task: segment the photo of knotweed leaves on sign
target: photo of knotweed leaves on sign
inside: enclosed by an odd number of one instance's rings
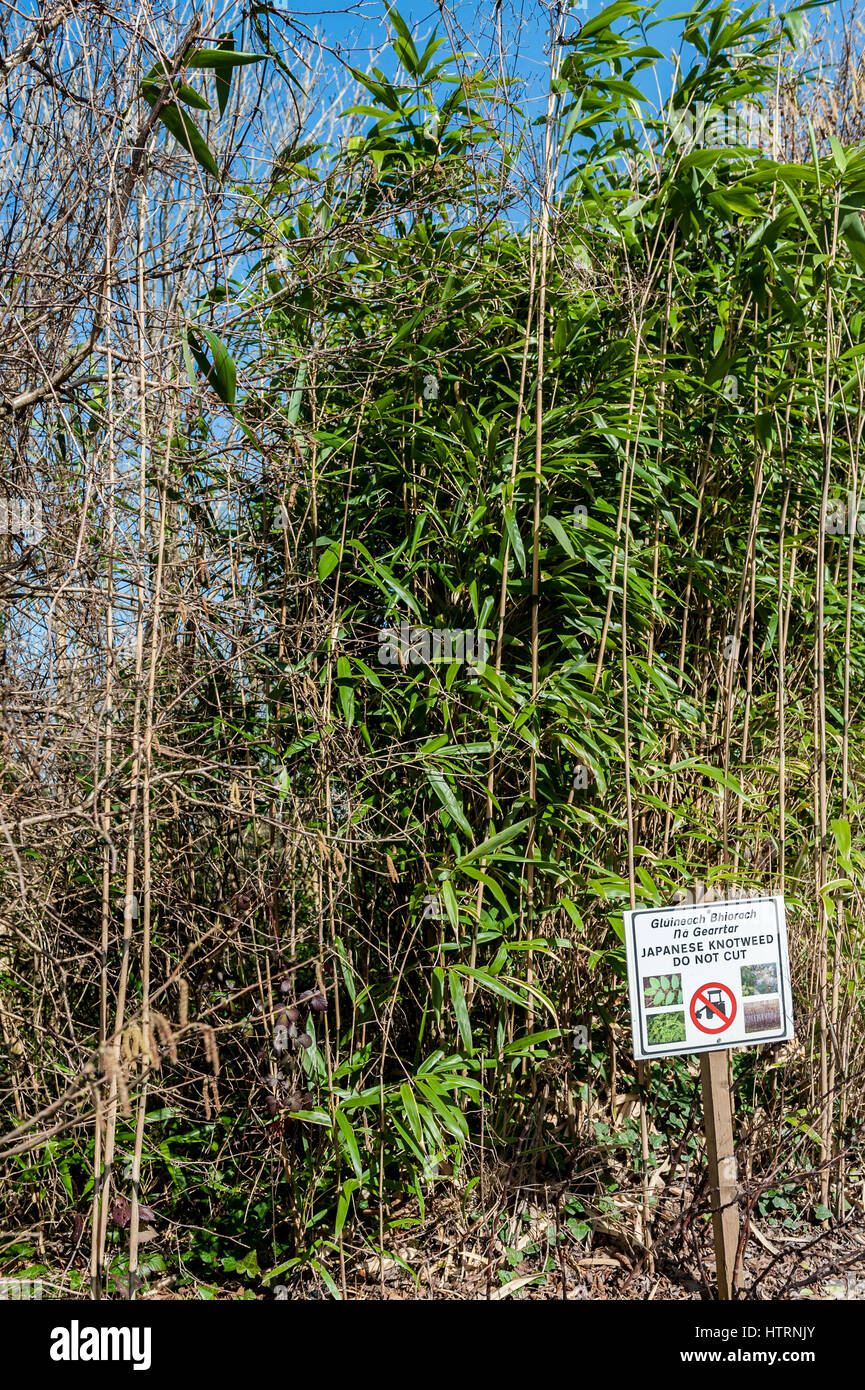
[[[649,1042],[654,1045],[666,1044],[670,1045],[684,1042],[686,1037],[685,1019],[683,1010],[674,1011],[649,1015],[647,1019],[647,1033]]]
[[[643,977],[643,987],[644,999],[646,1007],[658,1007],[677,1004],[681,1005],[683,1001],[681,983],[681,976],[677,974]]]

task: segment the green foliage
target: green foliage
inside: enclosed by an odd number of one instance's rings
[[[621,910],[633,901],[661,904],[698,875],[718,888],[767,887],[782,856],[802,954],[815,928],[813,855],[834,853],[824,950],[853,1030],[859,977],[846,895],[862,877],[857,795],[865,754],[834,687],[824,703],[829,755],[814,744],[815,589],[823,587],[826,680],[865,677],[861,552],[820,533],[827,455],[839,495],[858,474],[851,429],[865,407],[860,376],[862,150],[821,147],[807,164],[724,148],[674,149],[661,119],[642,120],[640,81],[659,56],[644,40],[653,8],[616,3],[570,36],[552,95],[556,180],[548,261],[539,265],[538,193],[523,186],[529,125],[514,133],[512,95],[387,9],[396,36],[387,63],[362,74],[341,142],[289,144],[264,184],[238,188],[237,230],[255,254],[187,309],[183,404],[154,453],[169,597],[144,634],[159,658],[148,778],[153,948],[159,1009],[190,1008],[176,1047],[195,1080],[150,1078],[172,1098],[146,1111],[142,1191],[158,1193],[178,1230],[184,1270],[205,1298],[228,1277],[242,1290],[313,1270],[331,1292],[346,1248],[387,1252],[398,1234],[423,1225],[437,1186],[457,1189],[466,1221],[490,1222],[511,1266],[583,1239],[642,1161],[640,1121],[615,1109],[631,1082]],[[703,101],[722,108],[772,89],[797,19],[735,13],[724,0],[683,20],[698,58],[676,76],[672,110]],[[234,69],[262,60],[227,36],[187,55],[159,120],[213,179],[221,168],[189,111],[211,111],[192,76],[212,72],[219,117],[228,110]],[[524,1244],[479,1195],[488,1167],[543,1163],[549,1180],[583,1184],[558,1224],[527,1218]],[[692,1076],[677,1058],[652,1070],[650,1162],[696,1158]],[[809,1077],[795,1073],[781,1106],[765,1058],[736,1060],[746,1113],[768,1112],[791,1149],[816,1144]],[[53,1175],[72,1210],[90,1202],[93,1152],[75,1135],[27,1164],[26,1180],[42,1198]],[[70,839],[61,878],[72,942],[99,923],[102,861]],[[643,978],[651,1042],[685,1042],[680,974]],[[816,764],[851,769],[837,818],[814,825],[812,772]],[[62,423],[82,458],[104,428],[100,381]],[[94,765],[75,750],[63,770],[81,806],[94,806]],[[141,96],[152,108],[165,94],[167,60],[142,79]],[[119,700],[115,765],[139,746]],[[286,1008],[315,990],[325,1005],[297,1027]],[[88,1047],[98,1039],[98,992],[83,989]],[[118,562],[110,581],[127,601],[140,576]],[[742,970],[745,994],[771,992],[763,966]],[[598,1168],[574,1175],[569,1164],[585,1138]],[[250,28],[283,71],[258,6]],[[155,1043],[167,1072],[179,1065],[163,1033]],[[779,1162],[775,1137],[751,1168]],[[214,1027],[221,1055],[195,1051]],[[151,523],[147,565],[164,558]],[[136,1144],[124,1119],[118,1149]],[[589,1045],[573,1047],[577,1019]]]
[[[265,344],[238,331],[230,350],[268,384],[255,406],[276,449],[294,456],[315,510],[291,562],[275,556],[264,591],[310,571],[316,588],[290,615],[310,635],[312,614],[331,611],[326,636],[299,643],[292,661],[268,673],[270,710],[257,736],[292,761],[294,794],[308,795],[322,779],[353,808],[343,828],[317,823],[344,857],[354,836],[351,909],[339,925],[339,967],[350,1012],[331,1077],[315,1074],[316,1101],[299,1113],[294,1183],[306,1192],[306,1230],[341,1233],[369,1222],[379,1192],[411,1191],[423,1211],[425,1185],[444,1170],[459,1173],[483,1105],[510,1116],[523,1076],[555,1058],[578,1087],[580,1063],[560,1046],[581,959],[580,1005],[606,1030],[626,1017],[619,908],[627,900],[625,770],[650,834],[635,858],[635,891],[655,903],[716,861],[719,833],[743,843],[778,843],[765,774],[776,754],[772,683],[757,685],[749,713],[749,756],[734,768],[704,732],[711,702],[725,699],[727,614],[737,606],[755,495],[760,494],[759,576],[777,575],[780,506],[812,519],[819,508],[819,457],[805,399],[787,394],[801,363],[789,324],[817,311],[825,291],[827,191],[853,189],[861,160],[827,157],[816,174],[716,149],[665,157],[633,187],[621,174],[625,153],[639,169],[636,79],[658,56],[644,44],[639,6],[615,6],[587,22],[568,46],[555,96],[563,176],[554,255],[547,269],[540,528],[533,530],[534,431],[528,427],[539,358],[536,333],[525,342],[531,257],[526,233],[502,218],[501,179],[519,157],[495,112],[496,92],[480,72],[457,81],[456,65],[434,34],[422,54],[396,11],[392,69],[354,74],[368,98],[345,114],[357,123],[341,149],[292,150],[248,227],[260,235]],[[772,21],[723,9],[722,27],[695,9],[686,32],[702,56],[673,93],[673,107],[757,97],[775,81],[778,38]],[[775,579],[759,578],[751,618],[759,681],[770,680],[778,642]],[[309,715],[285,717],[287,694],[301,674],[320,690],[331,751],[324,753]],[[436,663],[426,633],[473,630],[487,661]],[[806,622],[812,584],[801,564],[792,580],[788,660]],[[667,973],[643,981],[647,1007],[681,1005],[681,976]],[[648,1016],[652,1042],[684,1042],[681,1011]],[[759,403],[751,434],[743,433],[742,401],[721,389],[734,374]],[[383,1052],[351,1044],[384,1017],[398,1020]],[[530,552],[542,577],[534,680]],[[319,373],[311,395],[307,363],[322,351],[351,370]],[[377,952],[362,949],[349,919],[376,921]],[[233,406],[231,391],[197,349],[196,364]],[[790,792],[787,829],[807,812],[807,793]],[[851,292],[850,267],[834,261],[838,294]],[[745,712],[733,701],[729,739],[739,738]],[[812,733],[793,707],[790,718],[803,747]],[[621,620],[626,602],[628,652],[623,676]],[[623,679],[630,695],[631,731],[623,725]],[[523,353],[529,392],[517,412]],[[369,229],[361,245],[350,232],[360,218]],[[431,892],[442,910],[423,914]],[[736,71],[721,56],[737,49]]]
[[[647,1036],[650,1043],[655,1044],[673,1044],[685,1041],[686,1034],[684,1012],[679,1012],[648,1015],[646,1019]]]
[[[224,403],[234,406],[236,394],[236,366],[225,345],[212,330],[202,328],[198,331],[210,350],[210,360],[204,351],[194,331],[187,329],[186,342],[197,366]]]
[[[142,80],[140,86],[140,95],[154,109],[158,107],[158,119],[180,145],[194,156],[200,166],[216,180],[220,178],[218,166],[207,141],[188,113],[182,110],[181,106],[210,111],[210,105],[203,95],[183,80],[182,75],[171,76],[172,65],[167,58],[154,64]],[[218,47],[197,49],[183,55],[181,69],[213,70],[215,77],[219,117],[224,114],[230,94],[231,78],[236,67],[264,61],[267,55],[235,51],[233,35],[221,35]],[[167,90],[171,98],[166,105],[163,99]]]

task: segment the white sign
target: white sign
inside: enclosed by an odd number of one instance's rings
[[[786,1040],[794,1037],[785,910],[782,896],[736,900],[722,900],[670,907],[641,908],[623,913],[635,1058],[639,1060]]]

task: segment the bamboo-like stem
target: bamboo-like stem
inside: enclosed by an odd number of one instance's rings
[[[536,711],[539,688],[540,535],[543,470],[543,435],[547,268],[550,208],[553,194],[553,121],[555,105],[555,84],[551,81],[547,99],[544,148],[544,173],[540,221],[538,283],[537,380],[535,396],[535,439],[533,483],[532,561],[531,576],[531,699]],[[530,756],[528,798],[532,813],[527,837],[526,858],[526,918],[528,934],[532,935],[534,927],[535,870],[533,862],[537,832],[537,761],[536,746],[533,739]],[[560,10],[551,25],[553,75],[557,65],[557,44],[563,17]],[[534,955],[529,949],[526,964],[526,981],[531,991],[534,975]],[[534,998],[530,991],[526,1018],[529,1034],[534,1028]]]
[[[826,554],[825,519],[827,515],[833,456],[832,379],[835,333],[831,276],[828,272],[836,258],[840,199],[840,190],[834,200],[831,243],[825,283],[825,325],[822,418],[823,474],[816,563],[814,660],[815,664],[814,698],[816,733],[816,781],[817,813],[815,857],[818,921],[818,992],[820,1027],[820,1166],[821,1200],[825,1206],[829,1202],[832,1100],[829,1087],[828,918],[822,890],[828,879],[828,839],[827,743],[825,669],[825,578]]]
[[[156,676],[160,662],[161,606],[164,570],[168,483],[171,463],[171,452],[176,416],[176,391],[172,391],[168,415],[165,450],[159,501],[159,524],[156,572],[150,619],[151,624],[147,698],[144,737],[144,762],[142,792],[142,924],[141,968],[142,1016],[141,1020],[142,1050],[135,1138],[132,1158],[129,1263],[129,1298],[135,1299],[139,1258],[141,1167],[148,1087],[151,1070],[158,1061],[152,1054],[156,1045],[151,1026],[151,930],[152,908],[151,857],[151,803]]]
[[[121,1042],[125,1023],[135,903],[134,894],[136,859],[136,825],[139,806],[144,749],[141,731],[145,609],[145,550],[147,526],[147,468],[149,453],[147,398],[147,351],[142,230],[139,218],[139,236],[136,254],[138,367],[137,380],[140,437],[137,548],[135,584],[135,695],[131,736],[132,752],[125,865],[125,895],[120,967],[113,1031],[106,1043],[104,1061],[109,1073],[109,1090],[105,1122],[104,1150],[98,1197],[99,1202],[96,1268],[96,1282],[100,1287],[104,1284],[105,1256],[116,1137],[118,1100],[121,1093]],[[127,1095],[124,1082],[121,1094]]]
[[[105,593],[105,683],[103,701],[103,713],[105,728],[104,777],[107,786],[111,782],[113,750],[114,642],[114,579],[116,458],[112,297],[114,284],[113,251],[109,240],[106,250],[104,315],[108,348],[106,359],[107,423],[106,445],[108,476],[105,534],[106,538],[105,557],[106,572]],[[116,868],[110,843],[111,821],[111,796],[107,788],[100,808],[103,839],[100,926],[99,1018],[98,1048],[100,1057],[104,1056],[108,1034],[108,962],[111,915],[111,877]],[[103,1120],[100,1091],[96,1085],[97,1104],[94,1109],[94,1176],[91,1209],[90,1270],[91,1295],[96,1300],[101,1299],[102,1287],[99,1272],[99,1199],[103,1133]],[[106,225],[110,225],[112,216],[110,206],[106,214]]]
[[[628,663],[628,571],[633,473],[630,469],[624,521],[624,539],[622,581],[622,620],[621,653],[624,766],[627,836],[628,885],[630,906],[632,910],[636,907],[636,895],[634,845],[635,835],[630,742],[629,680]],[[654,1258],[652,1252],[649,1185],[650,1155],[647,1112],[649,1079],[649,1064],[640,1061],[637,1065],[638,1092],[640,1099],[642,1232],[644,1249],[647,1255],[647,1268],[650,1275],[654,1272]],[[615,1094],[611,1098],[611,1109],[615,1116]]]
[[[527,369],[533,317],[536,275],[536,264],[534,236],[530,234],[529,251],[529,285],[528,304],[524,328],[520,375],[510,474],[507,487],[502,489],[502,573],[499,597],[497,625],[494,653],[494,666],[497,676],[501,673],[509,582],[510,540],[506,522],[506,510],[513,502],[525,401]],[[473,970],[477,962],[477,940],[483,907],[485,884],[481,879],[477,887],[469,965]],[[487,823],[491,822],[494,800],[496,747],[492,746],[489,757],[486,784],[486,813]],[[474,989],[474,977],[469,977],[466,990],[467,1005],[471,1005]],[[485,858],[480,865],[482,873],[486,871],[487,863]]]

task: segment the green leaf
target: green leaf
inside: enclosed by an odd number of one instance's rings
[[[310,1265],[320,1276],[335,1300],[342,1301],[342,1294],[331,1275],[321,1263],[321,1262],[315,1259],[310,1259]]]
[[[335,1115],[336,1122],[341,1132],[347,1152],[359,1182],[363,1180],[363,1167],[357,1142],[353,1129],[346,1115],[341,1109],[337,1109]]]
[[[810,30],[806,16],[797,8],[783,16],[783,21],[796,47],[800,48],[806,44],[810,34]]]
[[[570,898],[566,897],[561,900],[561,904],[575,928],[582,933],[584,926],[583,919],[576,906]]]
[[[861,193],[847,193],[840,202],[838,214],[838,229],[858,269],[865,270],[865,233],[861,216],[865,202],[865,196]],[[831,238],[831,223],[828,229]]]
[[[448,1105],[436,1090],[429,1077],[422,1077],[418,1075],[415,1079],[415,1083],[418,1090],[442,1119],[443,1123],[450,1133],[460,1141],[466,1140],[468,1129],[464,1116],[458,1107]]]
[[[297,424],[303,399],[303,395],[307,372],[307,363],[305,358],[299,365],[288,408],[288,423],[293,426]]]
[[[231,81],[235,65],[220,64],[215,70],[215,80],[218,108],[220,117],[224,114],[230,95]],[[233,35],[228,33],[219,36],[218,46],[220,52],[233,52],[235,48],[235,41]]]
[[[176,79],[172,84],[172,91],[175,99],[187,105],[197,109],[210,110],[210,105],[204,97],[193,88]],[[147,80],[141,84],[141,94],[149,104],[154,105],[164,84],[157,80],[151,81]]]
[[[191,385],[194,389],[198,390],[198,380],[195,367],[195,362],[191,352],[188,337],[188,333],[184,333],[181,338],[181,343],[185,366],[188,378]]]
[[[187,331],[189,346],[200,370],[215,391],[226,404],[234,406],[236,394],[236,366],[221,339],[211,330],[204,328],[195,328]],[[210,348],[210,361],[195,337],[200,334]]]
[[[553,535],[560,546],[571,559],[577,558],[571,541],[562,525],[556,517],[548,515],[543,518],[542,523]]]
[[[852,841],[850,824],[848,819],[839,819],[831,820],[830,826],[834,836],[839,856],[845,860],[849,860]]]
[[[530,823],[530,818],[526,818],[498,832],[483,842],[457,861],[455,868],[462,868],[478,858],[488,858],[493,855],[495,851],[518,836]]]
[[[784,169],[784,166],[777,166],[779,179],[784,183],[786,190],[803,226],[811,240],[820,252],[824,252],[825,248],[818,239],[815,231],[801,203],[792,186],[792,179]]]
[[[455,822],[471,840],[472,830],[453,791],[441,771],[427,768],[426,773],[427,779],[436,796]]]
[[[639,7],[626,0],[617,0],[617,2],[603,9],[600,13],[581,25],[577,38],[581,42],[595,34],[600,33],[611,25],[613,21],[623,15],[635,15],[640,13]]]
[[[419,56],[408,26],[398,11],[386,3],[385,7],[389,18],[397,32],[399,39],[394,45],[395,50],[409,73],[414,77],[418,71],[419,65]]]
[[[440,894],[447,913],[448,919],[457,934],[459,930],[459,909],[452,882],[448,878],[440,884]]]
[[[324,581],[338,565],[340,557],[340,547],[337,542],[333,542],[322,554],[318,566],[318,577],[319,581]]]
[[[183,65],[189,68],[216,70],[222,68],[230,68],[262,62],[267,60],[268,55],[236,51],[227,47],[204,49],[198,50],[187,57]]]
[[[448,974],[448,983],[457,1023],[458,1030],[464,1047],[469,1054],[473,1051],[473,1045],[472,1034],[468,1010],[464,992],[460,981],[456,973],[452,969]]]
[[[355,696],[353,686],[351,682],[351,668],[349,660],[344,656],[339,656],[337,663],[337,675],[339,698],[347,726],[351,727],[354,722]]]
[[[525,1036],[505,1045],[502,1051],[503,1055],[510,1056],[520,1056],[531,1052],[534,1047],[544,1043],[561,1037],[561,1029],[549,1029]]]
[[[356,1178],[349,1178],[343,1182],[337,1210],[334,1228],[334,1233],[338,1237],[343,1229],[349,1212],[352,1194],[360,1187],[360,1180]]]
[[[504,516],[506,528],[511,547],[521,572],[525,574],[526,564],[526,558],[525,551],[516,521],[514,509],[510,506],[506,506],[504,510]]]
[[[464,966],[452,967],[461,974],[475,979],[479,985],[502,997],[523,1007],[527,1007],[528,1000],[483,969]]]
[[[400,1087],[400,1095],[402,1099],[405,1113],[410,1127],[421,1147],[425,1148],[423,1128],[417,1106],[411,1086],[407,1083],[403,1083]]]
[[[834,162],[839,172],[843,174],[847,167],[847,159],[842,146],[835,136],[830,134],[829,139]]]
[[[165,127],[184,148],[195,157],[200,166],[218,180],[219,171],[212,153],[206,141],[190,116],[182,112],[177,105],[168,105],[160,111],[159,118]],[[152,106],[156,101],[145,93],[145,98]]]

